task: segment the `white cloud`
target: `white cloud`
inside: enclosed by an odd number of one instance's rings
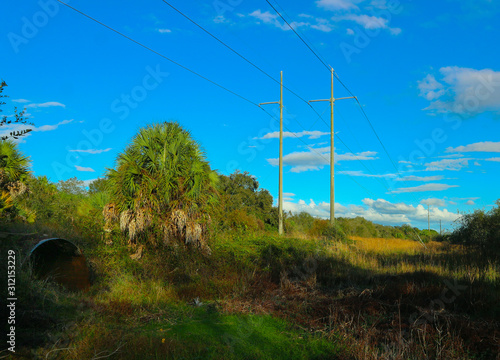
[[[388,28],[388,20],[380,17],[365,15],[360,15],[350,14],[344,16],[338,19],[349,20],[353,21],[362,26],[366,29],[384,29]]]
[[[29,103],[30,101],[26,99],[14,99],[11,101],[18,103]]]
[[[164,33],[169,33],[173,32],[169,29],[165,28],[160,28],[156,30],[158,31],[158,32],[163,34]]]
[[[323,24],[318,24],[310,25],[311,28],[324,32],[329,32],[333,30],[333,28],[332,26],[328,24],[325,24],[321,23]]]
[[[308,136],[308,139],[316,139],[322,136],[331,134],[329,132],[313,131],[304,131],[295,133],[286,131],[284,132],[283,133],[283,138],[301,137]],[[275,132],[268,133],[261,137],[260,138],[256,137],[253,139],[258,139],[262,140],[267,139],[278,139],[279,137],[279,131],[275,131]]]
[[[73,119],[69,119],[71,120],[64,120],[54,125],[45,125],[38,127],[33,127],[33,131],[38,132],[43,132],[56,130],[60,125],[63,125],[68,124],[73,122]]]
[[[390,33],[395,36],[400,35],[402,33],[402,29],[400,28],[389,28]]]
[[[497,158],[493,158],[485,159],[486,161],[495,162],[500,162],[500,157],[495,157]]]
[[[444,200],[435,198],[428,198],[430,199],[425,199],[420,201],[420,203],[424,205],[433,206],[443,207],[447,204],[446,203]]]
[[[398,181],[415,181],[420,182],[439,181],[441,180],[445,177],[441,175],[437,176],[432,176],[422,177],[411,175],[412,176],[408,176],[401,178],[395,179]]]
[[[341,174],[356,177],[362,177],[381,178],[394,178],[398,176],[395,174],[367,174],[361,171],[340,171],[337,173]]]
[[[359,9],[359,7],[355,4],[357,4],[363,1],[361,0],[320,0],[316,1],[317,6],[328,10],[346,10]]]
[[[213,22],[219,24],[229,22],[231,22],[225,18],[224,15],[220,15],[216,16],[213,20]]]
[[[372,16],[364,14],[349,14],[345,15],[331,17],[333,21],[351,21],[356,23],[361,26],[365,29],[369,30],[384,29],[389,31],[393,35],[398,35],[403,31],[399,28],[391,28],[389,25],[389,20],[382,17]],[[348,29],[347,32],[348,35],[352,35],[355,33],[352,29]]]
[[[249,14],[249,15],[254,17],[264,22],[265,23],[275,23],[278,17],[279,16],[275,14],[271,14],[270,11],[265,11],[264,13],[259,9]]]
[[[301,27],[312,28],[324,32],[330,32],[332,29],[332,25],[326,19],[320,18],[314,18],[313,16],[309,16],[305,14],[301,14],[303,18],[309,18],[313,19],[317,23],[305,22],[290,22],[290,26],[284,23],[280,21],[279,16],[268,11],[262,12],[259,8],[248,15],[259,20],[263,23],[272,25],[282,30],[287,31],[291,30],[290,27],[296,29]]]
[[[32,125],[14,124],[9,124],[5,125],[0,128],[0,137],[5,136],[10,136],[10,132],[16,132],[28,129],[30,129],[34,132],[43,132],[56,130],[59,126],[71,123],[73,122],[73,119],[69,120],[64,120],[54,125],[44,125],[37,127]],[[17,139],[11,139],[18,143],[25,143],[27,138],[33,134],[30,132]]]
[[[75,167],[77,171],[86,172],[95,172],[95,170],[89,167],[83,167],[76,165],[75,166]]]
[[[420,91],[420,96],[424,97],[430,101],[434,100],[440,97],[445,94],[444,86],[435,79],[434,75],[428,74],[424,79],[418,82],[418,87]]]
[[[445,155],[437,156],[437,158],[457,158],[464,157],[464,155],[462,154],[447,154],[449,155]]]
[[[466,205],[475,205],[475,202],[472,200],[468,200],[466,203]]]
[[[96,178],[96,179],[85,180],[81,181],[83,182],[83,186],[86,187],[87,187],[93,182],[99,179],[100,178]]]
[[[270,24],[275,26],[285,31],[291,30],[289,26],[283,23],[278,20],[278,15],[274,14],[273,14],[269,11],[268,11],[263,12],[259,9],[253,12],[248,15],[256,18],[266,24]],[[289,24],[295,28],[308,24],[304,22],[297,23],[293,22]]]
[[[391,193],[410,193],[417,192],[438,191],[443,191],[449,189],[449,188],[458,187],[458,185],[449,185],[445,184],[431,183],[432,184],[427,184],[414,187],[401,188],[397,189],[391,191]]]
[[[74,150],[68,150],[71,152],[87,153],[92,154],[98,154],[112,150],[112,148],[109,148],[105,149],[97,149],[79,150],[80,149]]]
[[[325,219],[328,219],[330,216],[330,204],[325,202],[318,203],[317,205],[311,198],[308,205],[304,200],[300,200],[297,202],[288,201],[284,201],[283,206],[284,211],[290,211],[294,214],[305,212],[313,216]],[[336,214],[340,212],[340,213],[344,213],[347,209],[347,208],[335,202],[335,210]]]
[[[382,214],[397,214],[406,213],[412,210],[413,206],[402,203],[394,204],[382,199],[375,200],[369,199],[363,199],[362,202],[367,205],[371,208]]]
[[[474,115],[488,111],[500,111],[500,72],[489,69],[480,70],[468,68],[463,68],[455,66],[449,67],[444,67],[439,70],[441,77],[439,81],[431,74],[427,75],[423,80],[418,82],[421,95],[431,102],[429,106],[425,109],[433,112],[442,113],[450,112],[452,113]]]
[[[481,198],[479,197],[466,197],[462,198],[452,198],[452,200],[477,200]]]
[[[63,104],[58,102],[46,102],[44,103],[34,103],[27,105],[27,108],[37,108],[54,107],[61,107],[65,108],[67,106]]]
[[[345,206],[335,202],[335,217],[342,217],[353,218],[359,216],[371,221],[389,225],[400,225],[405,223],[420,222],[427,223],[428,209],[420,204],[416,207],[410,204],[401,203],[392,203],[383,199],[363,199],[363,206],[355,205],[351,205]],[[308,204],[302,200],[295,202],[284,202],[284,210],[294,213],[306,212],[310,214],[321,218],[328,219],[330,215],[330,204],[326,202],[322,202],[317,204],[311,199]],[[433,221],[453,222],[461,216],[455,213],[450,212],[446,209],[439,209],[438,207],[444,206],[442,200],[436,199],[428,199],[431,206],[430,211],[430,215]]]
[[[444,171],[442,170],[459,171],[464,167],[468,167],[470,161],[476,159],[468,158],[460,158],[456,159],[445,159],[424,164],[426,167],[425,171]]]
[[[321,169],[326,165],[330,164],[330,147],[325,147],[323,148],[312,148],[308,151],[300,152],[295,152],[288,154],[283,157],[283,162],[284,166],[292,166],[291,172],[298,173],[308,171],[316,171]],[[335,154],[335,163],[342,161],[365,160],[373,160],[377,159],[376,152],[368,151],[355,154],[350,153],[340,154]],[[276,158],[270,158],[272,159],[267,159],[268,163],[274,166],[278,166],[280,160]]]
[[[376,158],[377,152],[371,151],[364,151],[364,152],[353,154],[354,153],[349,153],[339,154],[335,153],[335,163],[342,161],[366,160],[375,160],[379,158],[377,156]],[[330,154],[329,150],[328,152],[328,156]]]
[[[25,143],[27,138],[32,135],[30,134],[32,133],[28,133],[17,139],[12,138],[10,134],[11,132],[13,133],[20,132],[27,129],[32,129],[33,131],[33,126],[28,125],[28,126],[21,124],[6,124],[8,125],[1,126],[0,129],[0,137],[8,136],[7,137],[11,138],[9,139],[17,143]]]
[[[500,154],[500,142],[496,142],[487,141],[483,142],[480,142],[471,144],[464,146],[459,146],[455,148],[449,146],[445,151],[449,153],[458,152],[462,153],[463,152],[499,152]]]

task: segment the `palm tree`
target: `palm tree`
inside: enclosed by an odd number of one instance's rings
[[[0,140],[0,212],[12,207],[14,198],[26,192],[27,188],[23,181],[24,178],[28,173],[29,166],[31,161],[18,150],[17,144],[10,140]]]
[[[129,243],[135,242],[137,237],[144,234],[146,229],[153,227],[162,232],[164,241],[182,240],[187,243],[194,242],[201,248],[205,246],[203,236],[203,220],[208,218],[205,210],[216,204],[217,198],[216,184],[219,176],[211,170],[204,153],[197,142],[193,140],[189,132],[185,130],[176,122],[164,122],[143,127],[124,151],[118,155],[115,169],[108,169],[108,188],[112,201],[104,210],[106,220],[120,219],[120,230],[129,232]]]

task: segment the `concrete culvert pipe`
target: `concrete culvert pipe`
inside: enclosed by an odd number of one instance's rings
[[[55,238],[40,241],[30,252],[30,260],[33,267],[33,271],[35,275],[42,279],[47,279],[60,284],[69,290],[74,291],[88,291],[90,287],[90,273],[84,256],[80,249],[73,243],[64,239]]]

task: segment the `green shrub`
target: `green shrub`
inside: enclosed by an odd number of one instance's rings
[[[484,256],[499,255],[498,245],[500,244],[500,200],[496,200],[497,207],[488,212],[481,210],[477,210],[473,213],[464,215],[457,220],[459,225],[459,227],[451,234],[449,238],[452,243],[459,244],[478,249]]]

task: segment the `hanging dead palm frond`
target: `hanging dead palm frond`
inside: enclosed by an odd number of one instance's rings
[[[132,210],[124,210],[120,215],[120,230],[124,232],[128,230],[129,229],[129,225],[132,220],[134,216]]]
[[[7,187],[8,190],[12,199],[16,199],[18,197],[28,192],[28,188],[25,183],[24,183],[20,181],[16,181],[8,184]]]
[[[110,203],[106,205],[105,205],[103,209],[103,216],[106,223],[111,222],[118,219],[118,215],[117,211],[116,206],[114,203]]]

